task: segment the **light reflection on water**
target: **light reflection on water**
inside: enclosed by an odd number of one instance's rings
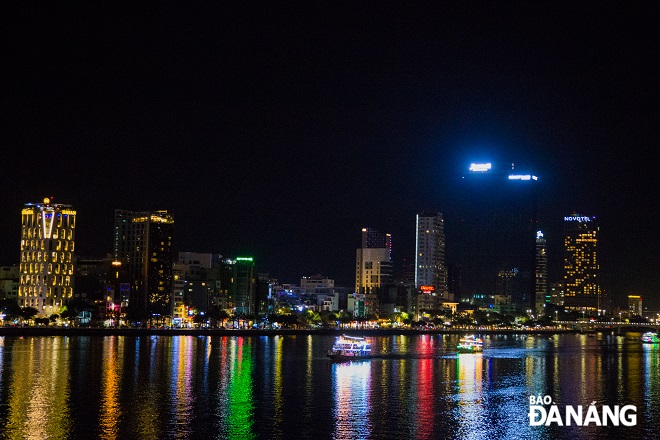
[[[457,355],[455,348],[459,335],[404,335],[372,338],[376,357],[366,361],[335,363],[324,356],[335,339],[329,336],[192,337],[0,337],[0,437],[5,438],[195,439],[200,438],[234,439],[425,439],[446,438],[455,439],[654,438],[660,430],[660,347],[613,335],[565,335],[484,335],[484,353]],[[637,405],[638,422],[636,427],[529,427],[529,395],[549,395],[557,405]]]
[[[341,439],[362,439],[369,438],[371,428],[369,419],[370,405],[370,382],[371,369],[370,360],[352,362],[332,364],[333,386],[335,393],[335,398],[332,411],[334,418],[334,438]]]

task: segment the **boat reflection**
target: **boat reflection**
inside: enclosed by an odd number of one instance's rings
[[[459,425],[458,433],[460,438],[469,439],[477,439],[486,438],[481,435],[489,431],[485,429],[479,429],[487,422],[487,411],[485,407],[483,388],[483,353],[459,353],[457,356],[457,382],[458,386],[457,395],[457,399],[456,418]]]
[[[369,415],[371,408],[370,398],[371,390],[371,361],[335,363],[332,366],[333,388],[335,390],[333,414],[334,422],[334,439],[362,439],[369,438],[371,430]]]

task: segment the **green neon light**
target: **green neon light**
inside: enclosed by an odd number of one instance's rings
[[[253,261],[253,257],[237,257],[236,260],[239,261]]]

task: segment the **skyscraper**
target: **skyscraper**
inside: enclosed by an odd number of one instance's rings
[[[73,294],[74,274],[74,259],[76,212],[70,205],[51,203],[50,199],[45,198],[43,203],[28,203],[22,211],[20,276],[18,298],[19,307],[34,307],[40,316],[46,316],[58,313],[60,309]]]
[[[135,318],[143,318],[155,315],[163,316],[170,313],[170,305],[173,278],[172,271],[173,260],[171,250],[174,227],[174,219],[167,211],[135,212],[121,210],[115,210],[114,250],[113,257],[126,269],[130,283],[130,289],[128,305],[128,312]]]
[[[442,214],[439,213],[431,215],[423,213],[416,215],[416,242],[415,265],[415,285],[418,289],[422,286],[433,286],[435,294],[439,299],[448,299],[447,284],[447,269],[445,263],[445,245],[444,222]]]
[[[536,265],[535,276],[536,280],[535,287],[535,307],[537,316],[544,313],[545,304],[551,302],[548,294],[548,290],[547,271],[548,261],[546,241],[542,231],[537,231],[536,246]]]
[[[577,214],[573,214],[564,217],[564,304],[567,309],[597,313],[600,308],[600,301],[599,268],[597,256],[597,237],[599,228],[594,217],[584,216]]]
[[[490,296],[495,289],[498,275],[502,271],[516,273],[515,291],[511,292],[511,301],[521,313],[535,308],[535,270],[538,193],[539,189],[537,176],[525,172],[518,174],[513,163],[495,164],[473,164],[470,171],[458,182],[455,192],[460,198],[454,207],[460,216],[451,222],[452,235],[459,245],[451,247],[448,257],[452,263],[463,268],[463,301],[475,296]]]
[[[362,247],[356,250],[356,275],[355,292],[359,294],[364,294],[365,302],[365,315],[378,315],[379,311],[378,295],[385,296],[385,286],[392,281],[393,269],[391,254],[391,234],[387,233],[382,233],[370,228],[362,228]]]

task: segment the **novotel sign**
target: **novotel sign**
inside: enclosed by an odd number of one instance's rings
[[[564,221],[575,222],[590,222],[591,220],[591,218],[586,216],[565,216],[564,219]]]
[[[527,175],[510,175],[508,176],[509,180],[538,180],[538,177],[533,175],[525,174]]]

